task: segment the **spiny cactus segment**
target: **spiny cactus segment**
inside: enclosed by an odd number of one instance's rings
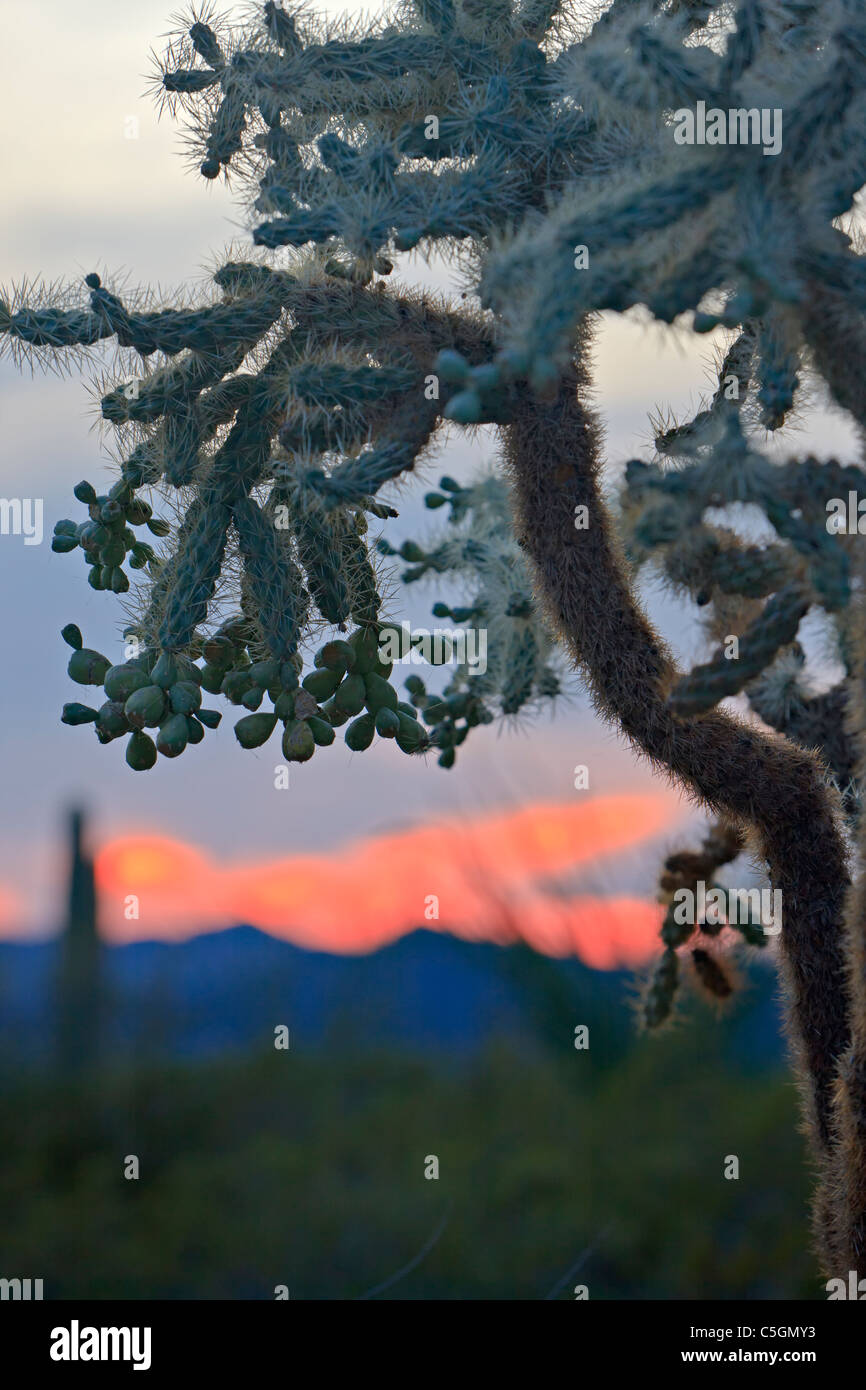
[[[718,949],[710,950],[709,939],[719,937],[724,926],[739,931],[747,945],[763,948],[768,940],[759,917],[755,916],[750,902],[731,920],[715,914],[698,923],[681,911],[675,895],[685,889],[696,899],[701,882],[707,895],[719,886],[715,880],[719,869],[736,858],[745,849],[745,837],[739,829],[719,821],[707,833],[698,851],[680,851],[667,857],[659,882],[660,897],[668,907],[660,931],[663,950],[655,963],[643,993],[641,1013],[644,1026],[649,1029],[658,1028],[671,1017],[680,981],[680,955],[689,956],[695,981],[707,996],[717,1001],[729,998],[735,989],[733,976]]]
[[[863,181],[859,136],[866,102],[859,76],[866,29],[857,0],[822,6],[755,0],[695,5],[613,4],[588,24],[584,8],[560,1],[411,0],[382,18],[353,23],[265,5],[247,29],[197,22],[170,47],[155,76],[162,99],[183,108],[204,178],[233,173],[248,189],[256,221],[254,239],[265,248],[316,244],[329,250],[334,270],[360,284],[390,269],[392,252],[466,240],[485,248],[475,276],[483,305],[497,314],[502,328],[494,362],[500,383],[522,378],[543,394],[567,365],[575,327],[588,311],[646,305],[665,323],[692,309],[697,332],[761,320],[753,342],[762,423],[776,429],[790,407],[799,374],[798,330],[804,326],[819,348],[812,313],[815,280],[832,280],[848,303],[839,309],[847,325],[866,300],[863,277],[848,238],[831,224],[846,213]],[[778,141],[680,143],[670,113],[699,103],[726,111],[752,108],[758,90],[762,108],[785,113]],[[451,418],[475,422],[483,388],[467,382]],[[582,246],[589,258],[575,274],[575,251]]]
[[[230,262],[214,276],[224,303],[197,312],[135,313],[88,276],[89,296],[108,296],[110,328],[140,355],[158,349],[167,361],[102,397],[102,415],[118,431],[125,455],[120,479],[104,497],[85,481],[74,492],[89,510],[83,523],[57,522],[52,548],[62,553],[83,549],[93,587],[125,595],[131,589],[123,561],[149,581],[149,591],[132,590],[134,631],[148,662],[155,654],[188,666],[222,637],[242,635],[248,654],[236,653],[239,666],[271,664],[287,683],[286,671],[317,626],[344,628],[354,619],[360,633],[376,634],[383,606],[366,516],[382,521],[397,511],[375,494],[414,464],[436,424],[438,407],[424,399],[424,376],[444,343],[478,358],[488,341],[487,329],[471,315],[460,321],[426,295],[392,299],[330,277],[315,257],[297,265],[303,279],[252,264]],[[334,711],[358,716],[345,735],[350,747],[363,749],[377,734],[414,753],[431,741],[408,704],[388,695],[381,710],[373,691],[364,691],[356,710],[346,689]],[[169,757],[201,738],[199,715],[153,697],[147,710],[148,726],[161,728],[157,747]],[[223,666],[219,680],[204,662],[203,688],[239,698],[256,714],[262,688],[286,696],[279,711],[283,718],[293,684],[244,687],[242,672]],[[317,711],[293,715],[282,744],[288,760],[307,760],[315,745],[331,741]],[[193,492],[179,527],[155,516],[142,492],[158,486],[168,501],[181,487]],[[213,605],[239,593],[241,615],[230,632],[205,633]],[[46,336],[45,311],[18,311],[9,330],[38,343]],[[460,732],[442,719],[437,734],[441,766],[452,766]],[[66,313],[65,340],[89,341],[96,331],[88,318]],[[149,737],[138,728],[128,758],[136,768],[153,764]],[[92,717],[102,742],[124,731],[117,709]],[[237,735],[245,747],[262,740],[267,718],[246,723]],[[165,543],[160,554],[134,534],[141,525]],[[83,706],[67,708],[67,723],[92,719]],[[352,327],[359,347],[346,351],[339,332]],[[348,692],[366,672],[359,668],[345,674]],[[248,370],[254,347],[259,371]],[[376,356],[361,343],[376,339]],[[70,674],[86,669],[77,656]],[[479,705],[475,723],[488,713]]]
[[[654,564],[670,587],[697,603],[714,654],[675,683],[667,696],[671,711],[683,717],[709,710],[725,698],[742,692],[757,715],[807,749],[819,749],[851,815],[859,808],[859,795],[852,782],[856,756],[843,719],[847,685],[853,671],[851,635],[851,567],[858,539],[828,528],[828,500],[866,494],[866,469],[810,456],[777,464],[757,450],[753,441],[758,402],[751,364],[762,325],[747,325],[733,342],[720,365],[718,385],[711,402],[689,422],[657,430],[657,462],[629,461],[620,502],[623,535],[635,565]],[[809,688],[798,631],[805,615],[821,616],[825,647],[847,674],[834,690],[816,697]],[[740,514],[727,509],[733,501],[759,509],[771,534],[753,543],[743,537]]]
[[[452,606],[440,601],[433,605],[433,615],[484,635],[485,663],[482,671],[466,660],[455,663],[454,674],[440,697],[425,710],[425,719],[436,721],[436,740],[445,746],[439,765],[453,766],[457,750],[472,727],[551,704],[563,690],[563,674],[552,638],[538,618],[529,572],[512,528],[509,492],[502,478],[492,474],[465,488],[448,476],[441,477],[438,490],[425,494],[425,505],[437,514],[447,508],[447,525],[426,550],[417,541],[407,541],[397,550],[381,539],[378,547],[384,555],[397,556],[410,564],[400,575],[404,585],[443,575],[467,590],[466,603]]]
[[[230,261],[214,277],[222,302],[200,310],[136,312],[89,275],[90,310],[58,320],[46,310],[18,310],[8,331],[42,347],[48,331],[82,345],[105,327],[140,356],[159,350],[166,361],[102,395],[102,415],[118,433],[124,454],[120,479],[104,497],[85,481],[74,492],[89,511],[85,522],[58,521],[52,545],[60,553],[83,549],[92,587],[131,596],[134,633],[145,651],[193,664],[204,649],[210,610],[225,594],[239,594],[251,665],[272,662],[282,671],[318,625],[374,631],[381,622],[382,599],[374,555],[397,555],[384,537],[371,549],[367,517],[387,521],[397,510],[377,496],[381,488],[413,467],[444,409],[472,383],[489,418],[503,421],[514,404],[513,392],[496,390],[495,370],[477,365],[490,347],[489,327],[472,313],[457,316],[426,295],[387,296],[332,277],[315,254],[297,261],[296,274]],[[507,489],[492,476],[469,489],[443,478],[443,493],[428,494],[427,507],[450,506],[448,534],[430,553],[407,541],[398,554],[417,560],[406,580],[439,573],[473,585],[473,601],[461,607],[434,604],[434,616],[474,624],[485,640],[484,664],[458,663],[444,693],[434,696],[414,690],[412,706],[380,710],[369,696],[354,712],[345,740],[360,751],[377,735],[394,738],[407,751],[438,747],[440,767],[450,768],[469,729],[556,696],[561,688],[549,638],[539,624],[524,561],[511,529]],[[170,757],[201,737],[199,715],[153,699],[147,716],[159,714],[160,750]],[[181,488],[193,495],[177,528],[154,514],[144,492],[159,488],[168,505]],[[283,739],[287,759],[305,760],[313,753],[307,726],[312,714]],[[116,708],[92,720],[103,742],[123,729]],[[147,737],[139,728],[128,759],[137,767],[153,765]],[[265,736],[267,717],[244,724],[237,737],[248,746]],[[231,696],[243,680],[215,681],[205,662],[203,688]],[[129,569],[143,571],[150,591],[130,590]],[[426,400],[430,368],[441,385],[440,401]],[[159,553],[132,530],[142,526],[164,543]],[[429,734],[405,724],[421,709]],[[81,708],[69,706],[66,722],[91,719]],[[341,343],[350,326],[359,346],[349,351]],[[239,691],[255,715],[256,690]],[[312,723],[322,743],[329,734]]]
[[[656,462],[629,461],[621,494],[621,518],[627,547],[635,565],[654,564],[670,587],[697,603],[713,654],[674,684],[667,697],[671,711],[681,716],[705,712],[727,697],[742,693],[754,714],[807,750],[818,750],[851,818],[859,813],[860,797],[854,775],[856,756],[844,715],[856,652],[852,642],[852,570],[858,539],[828,527],[828,499],[866,494],[866,471],[861,466],[807,456],[776,463],[758,450],[754,441],[763,406],[754,367],[765,340],[766,322],[746,322],[722,358],[713,399],[689,421],[656,430]],[[834,658],[846,675],[832,690],[817,694],[811,689],[798,633],[804,616],[820,620],[825,654]],[[729,509],[732,502],[756,508],[765,520],[764,537],[752,542],[742,536],[742,515]]]

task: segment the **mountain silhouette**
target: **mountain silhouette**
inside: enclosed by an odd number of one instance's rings
[[[359,1050],[396,1045],[410,1052],[465,1056],[501,1038],[526,1049],[570,1050],[578,1024],[588,1027],[595,1061],[613,1063],[634,1042],[634,978],[629,972],[597,971],[575,959],[553,960],[523,947],[473,943],[422,928],[369,955],[338,955],[305,950],[247,925],[175,942],[140,942],[104,948],[103,971],[107,1003],[102,1052],[112,1063],[146,1054],[190,1058],[274,1045],[275,1027],[289,1028],[291,1049],[309,1050],[333,1043]],[[0,943],[0,1039],[5,1057],[43,1064],[51,1057],[56,1035],[54,986],[61,958],[59,939],[30,944]],[[745,999],[720,1027],[728,1030],[730,1052],[755,1066],[774,1065],[781,1056],[779,1017],[772,974],[759,966],[752,970]]]

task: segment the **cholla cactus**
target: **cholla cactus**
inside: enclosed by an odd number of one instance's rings
[[[450,510],[448,530],[426,551],[415,541],[404,542],[397,552],[385,539],[378,546],[385,555],[398,555],[412,564],[401,576],[405,585],[433,575],[446,575],[468,587],[467,603],[455,607],[437,601],[432,610],[435,617],[471,626],[471,630],[484,635],[484,662],[468,660],[466,649],[442,694],[430,697],[420,676],[409,677],[411,699],[433,726],[433,740],[440,749],[439,765],[453,767],[457,750],[472,727],[493,722],[496,715],[515,716],[522,710],[531,711],[554,699],[562,690],[563,676],[550,635],[537,620],[531,578],[510,524],[510,501],[502,479],[493,474],[466,488],[447,476],[440,479],[440,490],[426,494],[425,503],[433,511],[446,505]],[[443,655],[446,660],[459,637],[444,636],[449,645]]]
[[[242,719],[235,729],[243,747],[258,747],[282,720],[284,757],[303,762],[334,737],[329,715],[360,717],[345,733],[351,748],[368,747],[374,728],[410,753],[427,747],[428,737],[377,661],[380,597],[377,574],[367,546],[367,512],[380,519],[394,512],[375,498],[384,485],[412,466],[435,428],[439,407],[424,398],[424,372],[440,348],[478,358],[490,344],[488,332],[476,315],[457,316],[425,296],[386,296],[328,275],[316,254],[298,261],[296,274],[250,263],[226,263],[214,277],[223,300],[189,311],[135,312],[88,275],[89,309],[20,309],[9,315],[9,333],[36,348],[88,344],[110,334],[145,357],[159,351],[168,361],[102,395],[102,413],[120,433],[125,456],[119,482],[103,497],[84,481],[74,491],[89,512],[84,522],[58,522],[53,547],[60,552],[83,550],[92,587],[125,594],[130,586],[123,564],[150,573],[150,589],[126,635],[142,649],[121,667],[88,650],[74,624],[63,633],[75,649],[68,668],[73,680],[105,687],[103,706],[68,705],[63,716],[70,723],[93,722],[103,743],[128,733],[127,760],[137,770],[153,766],[158,751],[171,758],[202,738],[219,713],[201,709],[201,688],[257,713],[267,691],[275,713]],[[166,552],[158,555],[132,528],[167,537],[171,529],[138,491],[158,484],[192,498]],[[302,688],[299,646],[319,626],[345,627],[357,623],[351,641],[326,644]],[[204,628],[221,588],[241,609],[210,634]],[[144,730],[159,727],[156,745]]]
[[[218,296],[191,309],[127,303],[91,275],[83,293],[0,302],[0,332],[11,346],[53,356],[115,340],[122,362],[101,409],[125,441],[120,480],[107,496],[79,484],[88,517],[59,523],[55,549],[85,551],[93,587],[126,594],[125,556],[146,581],[131,618],[139,653],[113,669],[68,626],[73,679],[106,688],[102,707],[67,706],[67,722],[93,722],[101,742],[128,735],[128,761],[142,769],[200,739],[219,714],[201,707],[201,689],[246,707],[237,738],[256,747],[282,722],[284,756],[304,761],[344,723],[351,748],[391,736],[410,754],[433,744],[448,767],[468,728],[556,694],[551,638],[585,676],[600,712],[729,828],[701,853],[716,868],[742,839],[785,898],[781,953],[795,1058],[823,1180],[815,1223],[827,1273],[866,1272],[866,949],[859,890],[847,909],[849,863],[838,786],[853,817],[863,772],[863,617],[851,571],[859,543],[822,528],[822,507],[864,482],[862,470],[810,459],[771,463],[760,436],[785,424],[810,373],[821,374],[837,402],[866,427],[864,262],[844,225],[866,176],[866,21],[856,0],[615,0],[604,9],[574,0],[410,0],[380,21],[326,22],[267,2],[245,28],[195,13],[156,74],[161,97],[184,113],[202,176],[232,176],[246,199],[256,252],[228,261],[214,277]],[[457,572],[470,595],[456,623],[485,619],[494,649],[482,684],[459,669],[442,698],[411,677],[405,706],[378,660],[384,604],[367,528],[393,514],[387,486],[412,474],[443,420],[500,431],[513,520],[506,536],[502,480],[444,489],[454,523],[432,549],[401,548],[413,576]],[[668,324],[688,312],[695,333],[726,327],[732,335],[714,397],[693,421],[658,431],[656,459],[629,467],[619,535],[601,489],[600,433],[586,402],[593,314],[638,305]],[[684,678],[638,606],[631,567],[651,559],[704,609],[717,653]],[[463,271],[465,296],[452,304],[386,287],[396,252],[450,251]],[[809,608],[821,608],[848,676],[844,688],[818,695],[798,669],[797,627]],[[709,993],[722,997],[728,976],[708,945],[668,934],[647,1011],[665,1013],[683,950]],[[759,507],[777,539],[752,541],[716,513],[733,502]],[[154,517],[142,491],[159,487],[176,505],[177,529]],[[716,708],[722,698],[743,693],[763,724]],[[323,627],[335,629],[303,677],[304,643]],[[851,734],[839,723],[853,692]]]
[[[706,836],[699,852],[684,851],[667,856],[659,884],[660,896],[667,908],[660,932],[664,950],[656,962],[644,992],[642,1007],[643,1022],[647,1028],[657,1028],[670,1016],[679,978],[679,949],[688,948],[697,980],[714,999],[725,999],[734,992],[730,976],[716,955],[708,950],[708,938],[717,937],[726,921],[718,916],[699,922],[682,920],[676,909],[676,896],[682,889],[697,895],[698,884],[703,883],[706,890],[716,888],[715,877],[719,869],[736,858],[745,847],[744,835],[738,828],[720,822]],[[763,946],[767,939],[756,922],[750,918],[735,924],[750,945]]]

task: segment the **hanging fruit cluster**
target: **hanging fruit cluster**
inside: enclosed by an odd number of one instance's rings
[[[393,665],[380,659],[377,626],[359,627],[345,640],[329,641],[316,653],[314,668],[302,679],[303,662],[298,654],[283,663],[273,659],[257,660],[249,622],[243,617],[226,622],[210,637],[195,636],[189,650],[202,658],[148,649],[115,666],[98,652],[84,647],[80,630],[72,623],[62,630],[63,639],[73,648],[67,674],[78,684],[103,688],[106,700],[98,707],[72,702],[63,707],[62,721],[70,725],[91,723],[101,744],[129,735],[125,760],[136,772],[153,768],[159,754],[171,759],[180,755],[188,745],[202,742],[206,728],[216,728],[222,718],[219,711],[202,707],[202,692],[223,697],[248,711],[234,726],[239,744],[246,750],[263,746],[281,723],[281,751],[287,762],[307,762],[318,748],[334,743],[336,729],[346,724],[345,742],[352,751],[365,751],[377,736],[393,740],[406,755],[426,751],[431,740],[416,716],[416,706],[402,701],[389,679]],[[273,708],[260,708],[267,698]]]
[[[131,569],[142,569],[148,565],[154,573],[161,563],[152,546],[137,537],[131,528],[145,526],[156,538],[169,535],[169,523],[153,516],[151,507],[145,500],[136,496],[133,486],[127,478],[122,478],[104,495],[98,495],[91,483],[82,480],[73,490],[76,498],[87,506],[89,518],[79,524],[70,519],[62,519],[55,524],[51,550],[60,553],[69,553],[80,547],[90,568],[88,580],[93,589],[124,593],[129,590],[129,579],[122,566],[128,554]]]
[[[466,691],[446,692],[439,696],[428,694],[424,683],[418,675],[411,675],[405,682],[413,706],[420,711],[424,720],[431,728],[431,740],[440,751],[437,764],[446,769],[455,766],[456,750],[465,740],[471,728],[494,722],[494,715],[480,697]]]
[[[453,768],[457,752],[472,728],[550,705],[563,690],[553,640],[539,619],[526,562],[511,525],[509,492],[503,480],[492,474],[466,487],[447,475],[439,479],[439,491],[427,492],[424,501],[430,511],[446,510],[446,525],[432,543],[424,547],[410,539],[396,549],[382,537],[377,544],[381,554],[402,559],[408,566],[400,576],[406,585],[436,576],[447,576],[469,592],[468,602],[452,605],[439,601],[432,606],[433,617],[452,621],[455,635],[462,629],[484,642],[483,666],[477,640],[474,664],[468,657],[455,663],[451,677],[440,695],[429,694],[418,675],[406,681],[412,701],[430,728],[432,743],[440,749],[439,766]]]

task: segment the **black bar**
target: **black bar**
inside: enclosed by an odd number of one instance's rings
[[[577,1375],[594,1367],[608,1375],[682,1370],[700,1375],[707,1367],[736,1372],[744,1369],[783,1370],[793,1365],[819,1372],[822,1379],[852,1363],[863,1342],[863,1314],[834,1302],[622,1302],[561,1300],[557,1309],[538,1302],[517,1313],[514,1304],[441,1302],[426,1308],[408,1299],[389,1314],[378,1300],[355,1304],[290,1299],[286,1300],[222,1302],[104,1301],[3,1302],[0,1306],[3,1363],[59,1379],[128,1376],[157,1383],[186,1372],[218,1376],[220,1385],[237,1373],[272,1374],[307,1380],[321,1371],[331,1376],[344,1357],[352,1376],[432,1384],[437,1365],[448,1375],[483,1368],[486,1377],[501,1359],[517,1379],[523,1360],[533,1379],[541,1379],[555,1354]],[[54,1353],[79,1353],[77,1360],[52,1359]],[[107,1359],[84,1359],[95,1349]],[[119,1335],[102,1337],[101,1329],[116,1329]],[[128,1359],[110,1359],[115,1349]]]

